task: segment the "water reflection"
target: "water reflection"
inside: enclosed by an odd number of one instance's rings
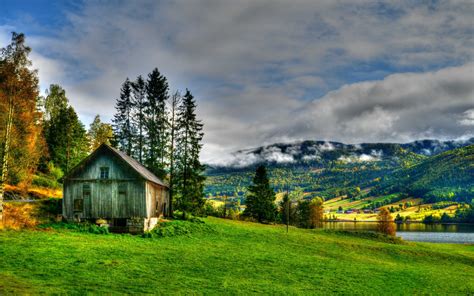
[[[474,243],[474,224],[435,224],[411,223],[405,223],[401,224],[397,224],[397,236],[404,238],[403,239],[412,241],[429,242],[456,243]],[[358,231],[376,231],[377,222],[323,222],[323,227],[327,229]]]

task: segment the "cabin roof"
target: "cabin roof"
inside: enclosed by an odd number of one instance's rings
[[[127,164],[135,171],[145,179],[148,181],[152,182],[165,187],[170,187],[167,183],[159,178],[151,172],[144,166],[138,161],[119,150],[104,143],[103,143],[93,152],[68,173],[66,178],[71,175],[80,167],[93,158],[93,156],[97,154],[100,150],[104,149],[108,149],[110,151]]]

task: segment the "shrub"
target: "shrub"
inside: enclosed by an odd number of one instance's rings
[[[447,223],[452,222],[453,219],[446,213],[443,213],[440,219],[441,223]]]
[[[33,177],[32,184],[33,185],[40,187],[55,188],[55,189],[60,188],[60,184],[57,181],[57,180],[50,178],[44,175],[36,175]]]
[[[388,235],[395,236],[396,230],[395,226],[393,222],[393,219],[391,215],[389,210],[386,208],[382,208],[377,216],[377,220],[378,222],[377,227],[377,231],[384,234]]]
[[[432,215],[428,215],[424,217],[423,222],[423,223],[428,224],[433,224],[439,222],[439,221],[438,217]]]
[[[47,167],[48,165],[48,171],[51,176],[56,180],[60,180],[62,178],[64,174],[60,167],[56,167],[52,161],[49,161]]]
[[[109,231],[107,227],[101,227],[97,225],[86,222],[84,223],[72,223],[61,222],[57,223],[50,223],[39,225],[39,228],[47,229],[64,230],[68,230],[76,232],[90,233],[97,234],[109,234]]]
[[[169,237],[186,235],[189,236],[195,233],[202,233],[211,232],[214,230],[202,220],[198,218],[194,218],[186,221],[181,220],[177,220],[166,222],[162,222],[157,225],[154,229],[143,234],[143,237],[151,238],[156,237]]]
[[[54,217],[61,214],[62,212],[62,199],[58,198],[48,198],[50,199],[41,200],[39,209],[40,209],[42,215],[45,216],[49,217],[53,216]]]

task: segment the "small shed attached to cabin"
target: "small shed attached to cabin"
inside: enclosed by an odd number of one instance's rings
[[[169,203],[169,188],[167,183],[157,177],[136,160],[122,152],[106,144],[103,144],[75,167],[64,177],[63,200],[63,217],[69,221],[87,221],[106,220],[112,231],[141,232],[148,230],[154,227],[160,217],[168,215]]]

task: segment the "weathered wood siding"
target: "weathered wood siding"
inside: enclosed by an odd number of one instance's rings
[[[102,153],[82,168],[72,176],[68,176],[64,183],[63,215],[68,219],[79,218],[91,219],[94,218],[119,218],[142,217],[148,217],[146,197],[146,186],[147,182],[137,173],[125,164],[116,156],[111,153]],[[83,199],[83,211],[74,211],[74,199]],[[100,179],[100,167],[109,167],[109,175],[108,179]],[[84,191],[85,184],[90,187],[90,194]]]
[[[169,196],[167,188],[153,183],[151,182],[147,182],[146,187],[146,194],[147,214],[147,218],[164,216],[168,214],[169,200]]]

